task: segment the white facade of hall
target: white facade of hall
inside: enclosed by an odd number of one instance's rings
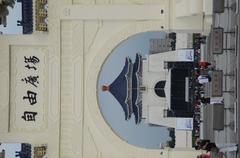
[[[171,109],[171,69],[164,68],[164,63],[169,61],[172,62],[179,61],[183,61],[183,59],[179,58],[179,52],[177,51],[170,51],[162,53],[148,55],[143,61],[142,80],[142,86],[146,87],[146,90],[141,92],[142,96],[142,116],[144,123],[155,125],[163,126],[175,129],[176,141],[176,147],[192,147],[192,131],[188,130],[181,130],[177,129],[177,117],[169,117],[165,116],[165,111]],[[156,94],[155,89],[155,85],[160,81],[166,81],[164,89],[166,97],[160,97]],[[179,43],[178,39],[176,42]],[[178,50],[182,48],[177,48]],[[183,47],[186,48],[188,47]]]
[[[168,52],[155,54],[151,54],[144,60],[143,61],[143,66],[142,83],[147,89],[148,90],[142,92],[143,111],[143,115],[142,117],[148,119],[145,121],[151,124],[161,125],[163,126],[175,128],[176,124],[176,118],[174,117],[170,118],[164,117],[164,110],[166,109],[170,109],[170,93],[171,71],[167,69],[164,69],[164,62],[171,61],[177,61],[177,51],[170,51]],[[164,90],[166,94],[166,97],[160,97],[156,95],[154,88],[155,86],[159,81],[166,81],[166,84]]]
[[[182,56],[178,50],[188,49],[192,49],[192,43],[193,45],[192,36],[194,34],[188,33],[176,33],[176,50],[146,55],[143,61],[142,86],[146,87],[146,91],[142,91],[143,113],[142,117],[146,119],[145,122],[158,125],[169,127],[176,128],[176,117],[164,117],[164,110],[171,109],[171,69],[164,68],[165,63],[169,62],[173,62],[190,61]],[[156,93],[154,89],[155,85],[160,81],[166,81],[166,84],[164,90],[166,94],[166,97],[159,97]]]
[[[129,144],[118,137],[111,129],[105,121],[99,109],[98,102],[96,94],[98,77],[102,65],[107,57],[118,44],[129,37],[138,33],[149,31],[159,31],[194,32],[209,33],[211,22],[211,0],[49,0],[49,33],[34,32],[32,35],[0,35],[0,42],[0,125],[0,142],[27,142],[33,144],[48,144],[48,157],[53,158],[108,158],[112,157],[117,158],[128,158],[132,157],[145,158],[149,157],[156,158],[190,158],[195,157],[200,153],[191,148],[181,148],[158,150],[140,148]],[[19,86],[18,77],[23,71],[18,59],[25,55],[25,53],[36,54],[40,56],[42,62],[39,65],[41,72],[41,85],[38,89],[40,95],[39,102],[39,106],[34,109],[40,113],[38,122],[29,126],[20,121],[20,117],[23,111],[19,110],[23,103],[17,100],[19,94],[24,93],[24,85]]]

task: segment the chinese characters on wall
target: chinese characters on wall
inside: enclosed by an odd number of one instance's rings
[[[30,70],[28,71],[36,71],[37,69],[38,64],[40,61],[38,57],[34,56],[30,56],[28,57],[24,56],[25,69],[26,68]],[[23,100],[28,100],[29,105],[34,106],[37,102],[37,93],[33,91],[29,90],[26,91],[27,95],[25,96],[23,96]],[[26,83],[24,84],[30,84],[30,85],[35,87],[36,88],[39,83],[38,78],[40,77],[37,75],[30,75],[20,80]],[[22,118],[23,119],[26,121],[35,121],[35,118],[38,113],[34,111],[24,111]]]
[[[15,130],[16,129],[23,129],[30,130],[37,129],[35,130],[43,129],[47,122],[46,118],[45,113],[47,113],[45,108],[47,99],[47,86],[46,75],[47,71],[46,66],[47,68],[46,55],[46,49],[37,47],[31,47],[17,46],[12,49],[11,64],[12,77],[11,86],[12,84],[11,100],[13,108],[11,108],[11,129]]]

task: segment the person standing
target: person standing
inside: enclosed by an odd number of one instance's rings
[[[238,151],[238,144],[232,143],[228,143],[226,144],[216,144],[217,147],[219,151],[220,152],[224,153],[225,152],[234,152]]]
[[[208,68],[209,65],[210,67],[211,63],[204,61],[199,61],[199,63],[198,64],[201,69],[205,69]]]
[[[198,156],[196,157],[198,158],[211,158],[209,154],[202,154]]]
[[[205,76],[199,75],[201,76],[197,76],[199,77],[197,78],[199,83],[202,84],[208,83],[209,82],[209,78]]]

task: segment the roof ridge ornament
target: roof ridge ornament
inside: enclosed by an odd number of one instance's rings
[[[107,92],[105,91],[109,91],[109,86],[107,85],[102,85],[102,91]]]

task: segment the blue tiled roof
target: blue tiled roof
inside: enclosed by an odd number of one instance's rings
[[[17,0],[17,2],[21,2],[22,4],[22,20],[18,20],[18,26],[22,26],[23,28],[23,34],[31,34],[33,31],[33,5],[32,0]]]
[[[142,103],[140,98],[139,100],[140,94],[140,80],[141,66],[142,61],[141,63],[142,58],[141,55],[137,54],[136,55],[135,61],[133,66],[132,81],[132,101],[133,111],[135,118],[135,123],[137,124],[141,122],[142,112]]]
[[[132,63],[130,58],[126,58],[124,67],[123,68],[121,72],[118,76],[109,87],[109,90],[111,93],[116,99],[120,104],[125,114],[125,120],[128,120],[131,116],[132,112],[131,107],[132,109],[131,102],[131,91],[129,91],[129,86],[131,86],[131,83],[129,83],[130,78],[131,80],[132,68]]]
[[[125,120],[127,120],[131,118],[132,113],[134,113],[135,119],[135,123],[138,124],[141,122],[142,114],[142,101],[141,97],[140,90],[142,71],[142,59],[141,55],[137,54],[136,57],[135,62],[133,65],[130,58],[126,58],[124,67],[123,68],[121,72],[118,76],[109,87],[109,91],[115,98],[120,104],[124,112],[125,116]]]

